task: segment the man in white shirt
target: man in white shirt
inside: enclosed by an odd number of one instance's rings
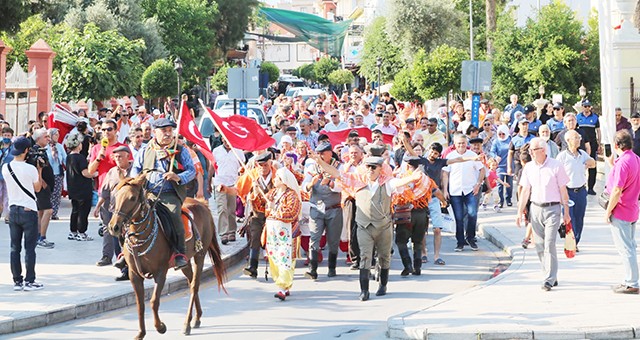
[[[217,165],[217,170],[213,180],[215,191],[215,200],[218,214],[216,223],[222,244],[226,244],[229,242],[236,242],[236,237],[237,225],[235,217],[237,195],[235,190],[232,190],[238,178],[238,173],[241,166],[241,161],[245,160],[243,152],[238,149],[232,149],[226,140],[223,138],[223,144],[215,148],[213,152]]]
[[[384,134],[396,136],[398,132],[397,128],[393,125],[391,123],[391,115],[388,111],[383,114],[382,120],[382,124],[380,124],[374,127],[373,130],[379,130],[383,132]]]
[[[363,121],[364,125],[368,126],[372,126],[375,122],[375,116],[371,111],[370,106],[369,104],[365,102],[360,105],[360,113],[362,113],[363,117]]]
[[[473,161],[471,162],[456,163],[443,168],[443,187],[450,190],[444,192],[445,198],[450,200],[454,213],[456,224],[456,234],[457,244],[455,251],[459,252],[463,250],[465,244],[468,244],[472,250],[477,251],[478,249],[475,239],[476,224],[477,220],[478,201],[477,194],[481,189],[485,174],[485,167],[480,161]],[[446,159],[455,159],[460,157],[469,158],[477,156],[474,152],[467,150],[468,141],[466,135],[457,133],[454,137],[455,150],[447,155]],[[464,224],[465,218],[467,222],[466,227]]]
[[[340,120],[339,111],[337,110],[332,110],[330,113],[330,117],[331,121],[324,126],[324,130],[328,132],[335,131],[343,130],[348,128],[348,124],[343,121]]]
[[[38,212],[35,193],[41,190],[42,184],[41,167],[36,168],[24,161],[31,146],[29,139],[21,136],[16,139],[12,145],[11,154],[15,157],[12,161],[2,166],[2,173],[5,180],[8,194],[10,239],[11,239],[10,265],[14,283],[14,291],[30,291],[43,289],[43,285],[35,281],[36,245],[38,238]],[[21,259],[21,241],[24,238],[26,275],[23,282]]]

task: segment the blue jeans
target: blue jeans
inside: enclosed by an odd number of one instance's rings
[[[38,218],[37,211],[31,210],[27,211],[24,207],[12,205],[9,212],[10,244],[11,242],[10,260],[10,264],[14,282],[23,282],[21,259],[21,245],[24,234],[25,261],[26,269],[26,274],[25,281],[32,282],[35,280],[35,272],[36,254],[35,250],[38,237]]]
[[[511,176],[504,174],[500,174],[499,179],[508,184],[509,184],[509,188],[506,188],[499,182],[497,184],[498,195],[500,200],[500,205],[504,205],[503,204],[505,200],[504,193],[505,189],[506,189],[506,201],[508,202],[512,202],[513,184],[513,176]]]
[[[611,219],[611,228],[614,244],[617,250],[621,256],[625,272],[625,285],[632,287],[638,288],[639,273],[636,252],[635,230],[636,222],[629,222],[618,219],[612,216]]]
[[[584,223],[584,218],[586,210],[587,202],[587,189],[584,187],[576,192],[574,190],[568,189],[569,199],[574,202],[574,206],[570,207],[570,213],[571,221],[576,241],[576,244],[578,244],[581,238],[581,234],[583,229]]]
[[[466,230],[466,240],[475,240],[478,203],[477,196],[471,192],[461,196],[451,196],[451,203],[456,223],[456,237],[458,246],[465,246],[465,228]],[[465,217],[466,219],[466,228],[465,225]]]

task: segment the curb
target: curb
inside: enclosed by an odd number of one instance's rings
[[[427,325],[409,325],[405,324],[405,318],[418,313],[426,311],[434,307],[450,301],[455,298],[469,294],[499,281],[522,266],[526,258],[526,252],[519,244],[515,244],[501,232],[499,228],[478,224],[479,234],[494,245],[508,254],[512,261],[507,270],[503,273],[479,285],[464,291],[450,295],[439,300],[420,311],[410,312],[390,317],[387,322],[387,337],[394,339],[467,340],[504,339],[630,339],[640,339],[640,325],[616,326],[591,328],[587,327],[570,329],[547,330],[537,331],[528,326],[524,326],[518,329],[496,329],[486,328],[473,331],[457,331],[449,329],[435,329],[430,331]]]
[[[118,294],[83,303],[22,318],[4,321],[0,322],[0,335],[25,331],[48,326],[68,321],[89,317],[101,313],[130,306],[136,304],[135,294],[131,287],[131,291],[123,294]],[[162,296],[185,290],[189,287],[186,278],[183,276],[168,279],[162,292]],[[232,267],[244,260],[248,254],[249,244],[228,255],[222,259],[226,269]],[[203,268],[202,281],[213,279],[215,275],[214,276],[211,264]],[[145,288],[145,301],[148,301],[151,297],[154,287]]]

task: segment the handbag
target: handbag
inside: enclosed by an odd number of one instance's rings
[[[392,215],[393,221],[396,224],[410,224],[411,222],[411,212],[414,206],[410,203],[402,205],[397,205],[394,207],[394,211]]]
[[[571,223],[569,222],[566,226],[566,234],[564,247],[564,251],[567,258],[571,258],[575,257],[577,246],[576,247],[576,242]]]
[[[603,191],[598,197],[598,202],[601,207],[606,210],[608,206],[610,197],[610,194],[603,190]]]

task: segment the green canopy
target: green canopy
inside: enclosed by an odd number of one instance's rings
[[[352,20],[333,22],[312,14],[279,9],[269,8],[264,7],[259,10],[269,21],[275,23],[294,35],[296,38],[288,37],[282,37],[267,35],[263,36],[271,40],[287,42],[305,42],[328,55],[339,58],[342,54],[342,46],[349,27]]]

